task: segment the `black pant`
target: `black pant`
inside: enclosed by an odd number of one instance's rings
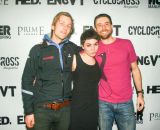
[[[51,109],[40,107],[36,107],[35,110],[35,123],[34,130],[68,130],[69,125],[70,121],[70,106],[65,106],[67,107],[61,108],[62,109],[56,111]]]

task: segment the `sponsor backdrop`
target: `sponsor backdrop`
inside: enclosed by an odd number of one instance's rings
[[[75,31],[71,38],[72,41],[79,45],[79,37],[84,30],[93,26],[93,21],[95,16],[100,13],[108,13],[113,18],[114,31],[113,36],[127,38],[131,40],[139,57],[138,63],[142,72],[145,101],[145,108],[142,114],[135,112],[137,123],[137,130],[160,130],[160,107],[159,103],[160,93],[160,43],[160,19],[159,15],[160,11],[160,0],[0,0],[0,130],[26,130],[24,120],[21,92],[21,78],[23,70],[30,48],[42,40],[44,34],[50,32],[51,23],[54,16],[60,11],[66,11],[70,12],[74,19],[75,27]],[[133,97],[135,106],[136,106],[136,100],[135,88]],[[117,130],[115,123],[112,129]]]

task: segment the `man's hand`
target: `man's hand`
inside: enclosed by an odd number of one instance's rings
[[[136,107],[137,105],[137,110],[140,111],[144,109],[145,101],[144,103],[144,98],[142,93],[139,93],[137,96],[137,102]]]
[[[33,128],[34,124],[35,124],[34,115],[35,114],[30,114],[32,115],[26,115],[25,118],[25,122],[27,127],[29,128]]]

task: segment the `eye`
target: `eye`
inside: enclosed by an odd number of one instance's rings
[[[102,25],[101,24],[97,24],[97,27],[101,27]]]
[[[106,22],[105,25],[108,26],[111,24],[108,22]]]
[[[85,46],[89,47],[92,45],[88,44]]]
[[[98,42],[97,43],[96,41],[95,46],[98,46]]]
[[[59,21],[60,25],[64,25],[64,22],[60,22]]]

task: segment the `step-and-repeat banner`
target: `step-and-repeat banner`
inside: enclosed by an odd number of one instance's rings
[[[43,35],[50,32],[51,24],[53,18],[59,11],[67,11],[73,16],[75,25],[75,31],[71,38],[72,41],[79,45],[80,40],[80,36],[83,31],[92,27],[94,18],[97,15],[101,13],[107,13],[112,17],[114,28],[113,36],[118,37],[127,38],[131,40],[139,57],[138,63],[142,73],[145,102],[145,108],[143,113],[135,113],[137,124],[137,130],[160,130],[160,106],[159,102],[160,96],[160,0],[0,0],[0,130],[26,130],[24,120],[21,92],[21,77],[28,54],[32,46],[42,41]],[[134,89],[134,103],[136,106],[136,95]],[[112,129],[117,130],[115,123]]]

